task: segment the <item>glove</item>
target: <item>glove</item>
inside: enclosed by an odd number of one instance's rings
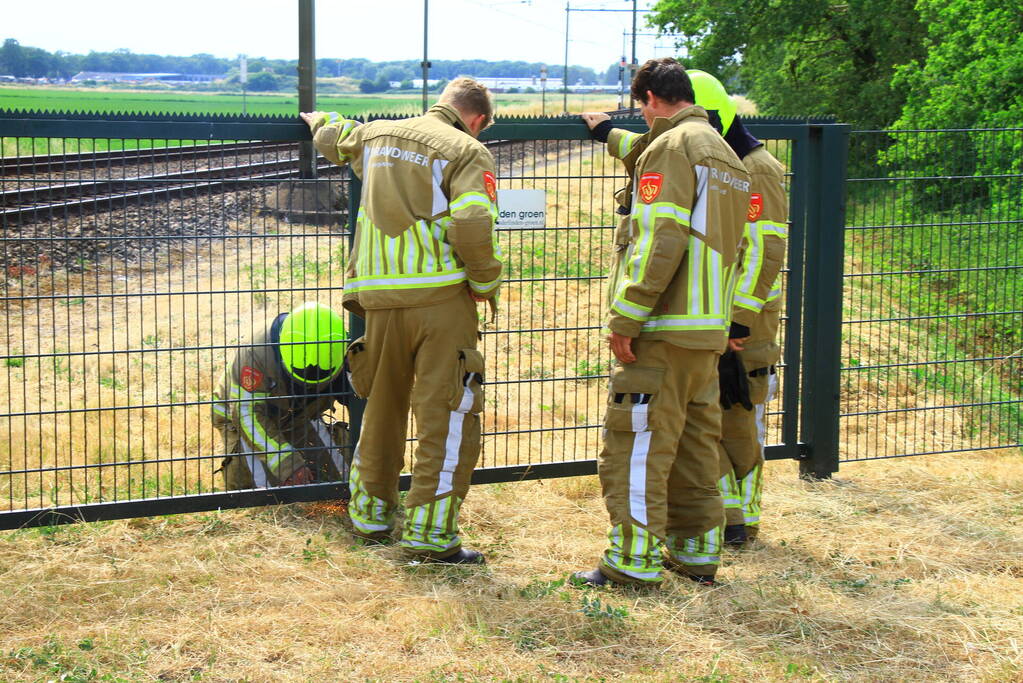
[[[719,373],[720,401],[724,409],[728,409],[734,405],[740,404],[747,410],[752,410],[753,406],[750,396],[748,377],[740,356],[736,353],[729,350],[720,357],[718,368]]]

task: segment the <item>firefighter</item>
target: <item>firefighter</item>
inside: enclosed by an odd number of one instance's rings
[[[605,114],[583,114],[595,138],[606,141],[609,153],[624,160],[633,178],[631,200],[619,193],[619,204],[629,211],[615,235],[615,260],[609,280],[609,347],[619,362],[610,379],[603,448],[598,460],[598,471],[611,523],[609,545],[596,569],[574,574],[575,582],[599,586],[609,582],[648,585],[662,582],[662,566],[703,584],[713,584],[719,561],[724,512],[718,487],[720,420],[717,362],[727,343],[737,254],[749,198],[749,178],[741,162],[710,124],[705,110],[693,104],[695,98],[685,69],[673,58],[647,61],[638,71],[630,87],[651,130],[644,136],[613,128]]]
[[[336,164],[348,164],[362,181],[361,204],[346,279],[344,306],[366,319],[366,335],[351,344],[347,354],[353,388],[367,403],[352,470],[350,514],[356,534],[371,542],[389,542],[395,526],[410,404],[416,421],[418,441],[399,544],[418,561],[454,564],[484,564],[482,553],[462,547],[457,519],[480,451],[480,416],[483,406],[484,358],[477,348],[478,324],[476,301],[489,301],[494,308],[503,271],[493,229],[497,218],[495,166],[490,152],[475,138],[492,122],[493,108],[489,90],[470,78],[452,80],[426,115],[402,120],[379,120],[363,124],[324,112],[303,113],[319,152]]]
[[[690,70],[697,104],[708,110],[725,139],[750,173],[751,196],[744,229],[742,259],[734,296],[730,349],[722,358],[719,366],[722,397],[721,477],[719,484],[724,500],[726,516],[724,544],[739,546],[756,537],[760,523],[765,433],[765,407],[777,391],[776,364],[781,356],[777,340],[781,303],[781,270],[786,252],[788,205],[784,182],[784,167],[762,144],[746,130],[733,102],[719,81],[705,72]]]
[[[337,401],[345,405],[350,391],[343,368],[346,334],[341,316],[325,305],[309,301],[288,313],[279,314],[266,330],[237,352],[214,396],[213,423],[223,434],[226,457],[221,465],[226,489],[232,490],[347,480],[349,455],[347,425],[328,416]]]

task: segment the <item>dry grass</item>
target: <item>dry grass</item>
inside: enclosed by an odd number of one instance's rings
[[[339,505],[286,506],[0,533],[0,680],[418,681],[782,681],[1023,681],[1023,455],[1002,452],[848,464],[840,474],[844,484],[799,482],[791,463],[768,464],[763,539],[752,550],[727,556],[720,588],[707,590],[670,576],[661,591],[579,591],[562,583],[570,571],[592,567],[603,548],[606,516],[595,477],[474,487],[463,511],[466,544],[486,551],[490,564],[481,571],[408,566],[397,550],[354,546]],[[251,326],[309,293],[273,292],[275,286],[328,286],[332,277],[306,265],[335,260],[337,237],[303,237],[293,248],[310,259],[303,267],[281,270],[295,254],[214,246],[174,255],[152,273],[106,272],[94,291],[86,281],[50,283],[80,293],[103,291],[127,278],[133,291],[182,291],[174,297],[84,300],[72,318],[58,302],[45,311],[38,328],[11,318],[30,351],[48,352],[64,337],[67,351],[140,349],[151,338],[162,349],[237,342]],[[95,407],[199,399],[208,393],[224,354],[173,352],[138,356],[143,364],[119,374],[122,356],[71,358],[65,368],[25,364],[2,389],[14,407]],[[487,413],[488,431],[590,422],[601,406],[599,381],[510,386]],[[519,284],[504,292],[504,324],[511,328],[579,325],[602,307],[601,285],[564,281],[543,289]],[[495,379],[525,379],[538,367],[559,377],[601,349],[599,335],[584,332],[531,338],[531,346],[499,338],[488,354]],[[99,410],[21,440],[18,423],[9,428],[6,442],[30,450],[52,445],[58,464],[136,455],[103,451],[128,425]],[[147,411],[129,436],[165,457],[213,449],[205,406]],[[593,457],[596,431],[489,440],[488,466],[553,453]],[[548,209],[560,225],[586,225],[589,196],[608,197],[614,180],[570,180],[559,185]],[[522,241],[508,244],[521,270],[551,258],[600,259],[570,243]],[[913,425],[928,418],[910,412],[872,431],[887,438],[950,429],[949,425]],[[201,299],[185,292],[255,288],[258,272],[268,292]],[[571,176],[598,159],[577,158],[563,167],[554,153],[551,171]],[[847,387],[850,402],[870,401],[877,383]],[[178,398],[167,397],[168,385],[130,382],[146,373],[170,379]],[[909,389],[892,384],[885,395],[911,402]],[[870,330],[855,340],[883,350]],[[84,449],[67,434],[90,434]],[[118,320],[115,336],[98,324]],[[182,424],[201,425],[182,439]],[[79,318],[96,328],[73,326]]]
[[[0,537],[0,571],[3,593],[0,669],[4,680],[60,680],[355,681],[629,680],[638,681],[856,680],[1019,681],[1023,654],[1023,534],[1018,523],[1023,506],[1023,462],[1019,456],[978,454],[850,465],[841,473],[845,484],[799,482],[791,464],[768,464],[763,540],[751,550],[727,556],[721,588],[704,589],[670,576],[661,591],[581,591],[561,584],[568,571],[592,567],[603,545],[606,518],[595,478],[474,487],[463,511],[466,542],[485,551],[491,564],[481,571],[404,565],[398,550],[354,547],[336,507],[291,506],[11,532]]]

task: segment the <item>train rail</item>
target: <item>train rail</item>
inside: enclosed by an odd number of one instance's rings
[[[16,156],[0,158],[0,176],[16,176],[41,174],[62,173],[74,170],[89,170],[135,162],[161,163],[211,157],[215,154],[227,154],[258,153],[263,155],[277,151],[294,151],[295,142],[234,142],[115,150],[61,154]]]
[[[299,159],[296,142],[274,143],[259,142],[160,148],[32,157],[16,157],[5,159],[4,173],[17,169],[16,179],[0,179],[0,225],[7,227],[28,221],[97,210],[109,210],[123,206],[129,202],[158,201],[206,192],[225,191],[259,183],[299,177]],[[321,159],[317,166],[318,175],[325,177],[341,173],[340,168]],[[103,172],[105,177],[81,179],[81,171]],[[486,144],[493,150],[513,143],[507,141],[493,141]],[[186,162],[195,163],[195,168],[181,168]],[[254,154],[262,154],[262,159],[251,161]],[[119,177],[113,177],[114,168],[119,171]]]
[[[27,221],[95,210],[107,210],[123,206],[126,202],[157,201],[203,192],[224,191],[254,183],[299,177],[297,146],[295,141],[279,142],[256,141],[184,145],[63,154],[17,156],[0,158],[0,225],[7,227]],[[317,166],[319,175],[328,176],[339,172],[338,167],[324,162]],[[635,115],[635,110],[622,109],[606,112],[613,117]],[[499,140],[485,143],[492,150],[516,144]]]

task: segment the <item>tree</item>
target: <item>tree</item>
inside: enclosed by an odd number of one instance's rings
[[[736,3],[723,0],[661,0],[655,7],[651,22],[665,31],[690,36],[680,42],[690,56],[688,65],[709,71],[724,80],[734,80],[757,104],[762,113],[774,115],[830,114],[857,127],[885,127],[899,117],[905,94],[890,85],[896,67],[922,57],[924,29],[913,0],[793,0],[786,2],[764,0]]]
[[[262,71],[257,73],[250,75],[247,82],[247,89],[254,92],[267,91],[276,91],[279,87],[279,78],[274,74],[267,71]]]
[[[898,68],[892,86],[906,94],[904,107],[893,127],[904,130],[953,128],[968,129],[1018,127],[1023,119],[1023,12],[997,0],[919,0],[918,7],[928,28],[926,56]],[[961,207],[968,202],[1019,208],[1018,174],[1023,173],[1023,139],[1018,135],[996,134],[1000,143],[992,144],[993,135],[963,135],[953,151],[917,144],[914,139],[898,135],[896,144],[880,156],[882,162],[898,163],[900,170],[923,176],[979,176],[984,179],[956,184],[916,182],[918,200],[939,208]]]
[[[4,41],[3,47],[0,50],[0,73],[10,74],[17,77],[21,77],[25,75],[24,68],[24,60],[23,51],[18,41],[14,39],[9,38]]]

